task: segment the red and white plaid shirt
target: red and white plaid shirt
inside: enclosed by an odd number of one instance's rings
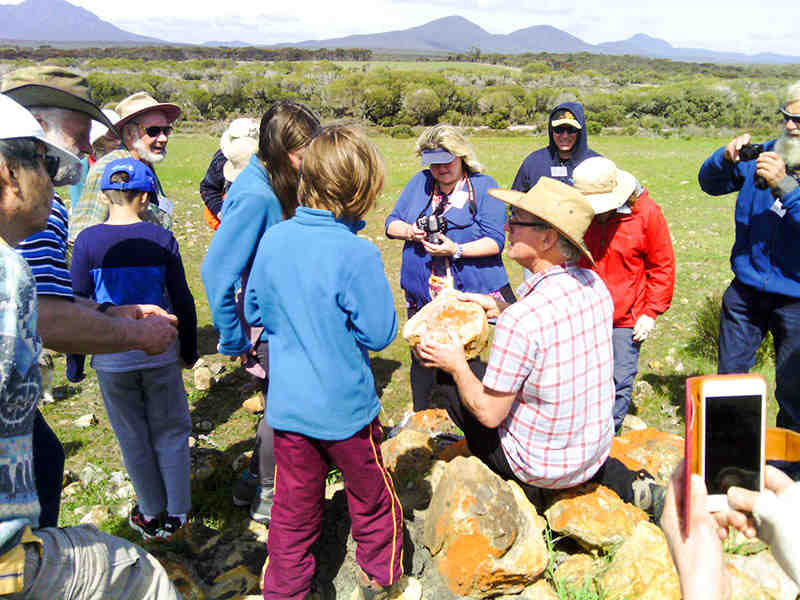
[[[609,453],[614,432],[612,413],[614,398],[612,332],[613,303],[607,288],[596,273],[569,263],[552,267],[536,274],[517,289],[518,301],[506,309],[498,319],[488,366],[483,382],[486,387],[501,393],[517,392],[509,414],[498,429],[504,453],[513,471],[522,481],[542,488],[565,488],[577,485],[591,478],[605,461]]]

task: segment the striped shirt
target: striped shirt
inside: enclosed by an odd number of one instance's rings
[[[517,393],[508,415],[498,428],[503,451],[515,475],[525,482],[538,487],[559,489],[575,486],[591,478],[604,463],[609,453],[614,431],[612,413],[614,398],[612,332],[613,303],[608,290],[596,273],[569,263],[555,266],[536,274],[517,289],[518,301],[506,309],[498,319],[488,366],[483,382],[487,388],[503,393]]]
[[[18,253],[25,259],[32,270],[36,285],[37,295],[57,296],[72,299],[73,295],[71,279],[66,259],[68,226],[68,215],[66,207],[58,194],[54,194],[51,210],[44,230],[28,237],[17,246]]]

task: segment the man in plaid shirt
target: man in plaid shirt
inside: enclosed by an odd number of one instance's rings
[[[415,349],[425,364],[452,373],[461,398],[452,401],[447,411],[464,432],[471,452],[501,476],[517,480],[540,511],[545,508],[559,491],[590,481],[611,487],[623,500],[637,504],[655,518],[660,516],[664,493],[646,471],[634,472],[609,455],[614,432],[612,413],[614,398],[612,334],[613,303],[607,288],[595,272],[576,266],[580,254],[593,261],[582,237],[594,215],[591,205],[576,189],[544,176],[528,193],[491,189],[489,193],[510,205],[507,255],[534,274],[517,291],[518,302],[509,305],[479,294],[462,294],[463,299],[475,301],[485,308],[489,317],[499,316],[487,370],[482,382],[469,370],[462,347],[423,340]]]

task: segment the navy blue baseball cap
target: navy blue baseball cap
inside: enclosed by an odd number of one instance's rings
[[[454,160],[456,156],[450,152],[442,148],[437,148],[431,149],[422,150],[421,157],[421,166],[428,166],[432,164],[448,164]]]
[[[151,192],[156,190],[156,185],[155,176],[150,168],[142,162],[132,158],[122,158],[110,162],[105,168],[102,175],[100,186],[101,190],[130,190],[142,192]],[[127,173],[130,179],[126,182],[112,182],[111,177],[118,173]]]

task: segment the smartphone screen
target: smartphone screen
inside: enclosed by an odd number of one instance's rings
[[[705,481],[709,494],[726,494],[729,487],[735,486],[757,491],[760,489],[762,404],[762,397],[758,395],[750,396],[705,396]]]

